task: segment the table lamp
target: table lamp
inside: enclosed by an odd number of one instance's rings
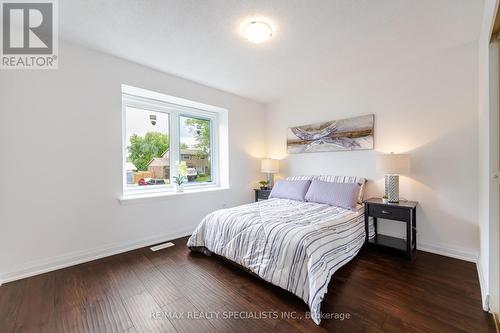
[[[395,203],[399,202],[399,174],[409,173],[410,169],[410,160],[408,154],[397,154],[391,153],[389,154],[384,154],[377,156],[376,167],[378,172],[385,173],[385,194],[388,198],[388,202]]]
[[[273,186],[274,178],[274,174],[279,172],[279,161],[275,159],[263,159],[261,162],[261,172],[267,174],[269,185],[268,185],[271,189]]]

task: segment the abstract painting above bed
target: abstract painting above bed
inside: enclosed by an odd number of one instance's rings
[[[316,152],[341,151],[352,150],[362,150],[373,149],[374,145],[373,137],[374,129],[374,114],[313,124],[288,128],[287,135],[287,152],[291,154],[297,153]]]

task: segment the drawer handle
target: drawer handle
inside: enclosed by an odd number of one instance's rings
[[[382,210],[381,213],[386,215],[390,215],[391,213],[391,212],[386,210]]]

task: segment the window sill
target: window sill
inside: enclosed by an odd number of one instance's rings
[[[175,190],[171,190],[152,193],[143,193],[125,194],[117,200],[123,205],[141,203],[146,202],[150,202],[154,200],[164,200],[170,198],[177,198],[185,196],[189,196],[193,194],[202,193],[221,191],[229,190],[231,187],[213,186],[206,186],[200,187],[184,188],[184,192],[176,192]]]

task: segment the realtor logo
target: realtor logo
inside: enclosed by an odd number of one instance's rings
[[[1,58],[0,69],[56,69],[58,64],[58,37],[57,4],[56,0],[32,0],[28,2],[11,0],[1,0],[1,18],[2,22],[1,26],[2,30],[1,37]]]

